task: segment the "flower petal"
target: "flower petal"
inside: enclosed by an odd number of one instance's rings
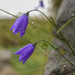
[[[29,54],[33,52],[35,47],[34,46],[27,49],[27,50],[22,53],[21,54],[19,60],[20,61],[21,61],[26,58]]]
[[[16,33],[20,32],[21,29],[24,29],[25,32],[28,22],[28,17],[25,15],[23,15],[21,20],[19,21],[18,25],[15,29],[15,32],[18,32]]]
[[[25,57],[23,61],[23,65],[32,54],[34,50],[29,54],[27,54],[29,55]]]
[[[11,30],[15,28],[17,26],[23,15],[19,17],[18,18],[10,29]]]
[[[9,29],[12,30],[14,27],[13,26]]]
[[[23,31],[22,29],[20,32],[21,39],[22,37],[25,33],[24,29]]]
[[[38,6],[34,9],[38,10],[40,6]]]
[[[40,7],[44,7],[43,1],[42,0],[38,3],[40,3]]]
[[[29,44],[27,45],[16,52],[15,51],[15,55],[19,55],[25,51],[26,49],[27,51],[26,47],[27,49],[30,45],[31,47],[31,44]]]
[[[26,53],[26,55],[20,55],[19,61],[20,61],[24,60],[28,55],[29,57],[29,53]],[[30,51],[30,53],[31,53],[31,52]]]

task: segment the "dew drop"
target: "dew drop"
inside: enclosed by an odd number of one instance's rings
[[[34,23],[33,21],[32,24]]]
[[[37,51],[38,51],[38,50],[37,49]]]
[[[74,13],[70,14],[73,16],[74,16]]]
[[[66,65],[63,66],[66,67]]]

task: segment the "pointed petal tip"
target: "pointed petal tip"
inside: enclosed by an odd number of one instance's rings
[[[22,39],[23,34],[21,37]]]
[[[13,54],[18,55],[20,55],[20,53],[18,53],[18,51]]]
[[[13,53],[16,55],[17,55],[17,53]]]
[[[15,30],[13,30],[13,34],[16,34]]]
[[[23,62],[23,66],[25,64],[24,60]]]
[[[14,29],[12,28],[8,29],[10,30]]]
[[[24,34],[21,34],[20,32],[20,37],[22,38]]]
[[[11,30],[13,29],[8,29]]]
[[[20,58],[19,61],[22,61]]]
[[[19,61],[22,61],[23,60],[22,56],[20,56]]]
[[[21,39],[25,33],[25,31],[20,31],[20,33]]]

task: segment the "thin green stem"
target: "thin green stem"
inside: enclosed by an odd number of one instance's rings
[[[49,42],[45,40],[40,40],[35,43],[37,43],[41,41],[45,41],[46,42],[56,50],[59,54],[63,56],[65,60],[69,62],[71,65],[75,67],[75,65],[70,62],[62,53],[58,50]]]
[[[73,50],[68,42],[60,31],[59,32],[60,34],[63,38],[68,46],[72,52],[75,57],[75,54]],[[52,19],[53,23],[57,30],[59,30],[54,21],[51,16],[51,21]]]
[[[53,37],[57,37],[56,38],[61,40],[62,42],[63,40],[54,35],[47,31],[31,23],[29,23],[30,25],[34,26],[43,31],[53,36]]]
[[[41,30],[45,32],[58,39],[65,43],[65,41],[58,37],[47,31],[31,23],[28,23],[31,25],[36,27]],[[74,46],[70,45],[71,47],[75,48]]]
[[[51,21],[44,13],[39,10],[33,9],[35,10],[31,10],[27,12],[37,11],[44,15],[49,21],[50,22],[54,25]]]
[[[16,18],[18,18],[18,17],[2,9],[0,9],[2,11]]]
[[[51,20],[55,27],[57,27],[55,22],[54,21],[52,17],[50,17]]]
[[[75,17],[72,18],[61,27],[57,32],[57,33],[63,29],[65,27],[73,20],[75,19]]]

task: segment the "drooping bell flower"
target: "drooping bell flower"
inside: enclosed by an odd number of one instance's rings
[[[32,44],[33,43],[29,44],[22,48],[16,52],[15,51],[15,55],[20,55],[19,61],[23,61],[23,65],[27,60],[30,56],[31,56],[34,51],[36,43]]]
[[[39,1],[40,7],[44,7],[44,4],[42,0]]]
[[[13,34],[16,34],[20,32],[20,33],[21,39],[22,37],[25,33],[26,27],[27,29],[28,21],[28,17],[29,13],[27,12],[28,13],[24,14],[18,18],[10,29],[11,30],[13,30]]]
[[[39,6],[38,6],[34,9],[38,10],[40,6],[42,9],[44,6],[43,0],[39,0]]]

